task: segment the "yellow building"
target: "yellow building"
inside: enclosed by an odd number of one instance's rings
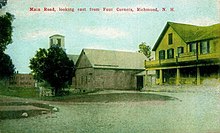
[[[220,24],[217,24],[209,26],[199,26],[169,22],[168,22],[162,32],[151,51],[155,51],[155,60],[151,61],[145,61],[145,65],[146,71],[152,70],[156,70],[156,84],[197,84],[197,85],[201,84],[204,80],[209,79],[215,79],[220,80]]]

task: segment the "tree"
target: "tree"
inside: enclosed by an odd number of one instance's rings
[[[143,43],[139,44],[139,51],[138,52],[142,53],[148,58],[150,58],[151,54],[151,47],[150,46],[145,43],[147,42],[141,42]]]
[[[12,21],[14,20],[14,16],[12,14],[8,13],[4,14],[6,15],[0,16],[0,79],[7,79],[11,77],[14,74],[15,70],[14,66],[10,57],[10,56],[4,53],[5,50],[10,43],[12,43],[12,31],[13,33]]]
[[[0,65],[1,63],[0,68],[0,79],[7,79],[13,75],[15,71],[15,68],[9,55],[6,54],[2,52],[0,52]]]
[[[48,82],[53,89],[52,90],[56,96],[60,95],[60,92],[62,89],[64,87],[71,81],[73,76],[74,76],[75,70],[74,62],[68,58],[66,54],[62,48],[58,47],[51,47],[48,49],[39,49],[36,54],[31,60],[30,58],[30,69],[31,69],[35,79],[39,81],[44,81]]]
[[[0,9],[4,6],[6,6],[7,2],[7,0],[0,0]]]
[[[13,15],[9,13],[4,14],[6,15],[0,16],[0,51],[5,51],[5,50],[7,46],[8,45],[12,43],[12,34],[13,30],[12,23],[14,19],[14,15]]]

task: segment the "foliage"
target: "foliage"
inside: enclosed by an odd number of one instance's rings
[[[7,46],[8,45],[12,43],[12,31],[13,33],[12,21],[14,20],[14,16],[12,14],[8,13],[4,14],[6,15],[0,16],[0,51],[5,51],[5,50]]]
[[[35,79],[39,81],[44,81],[48,82],[53,89],[51,90],[54,92],[55,96],[58,96],[62,89],[63,88],[71,81],[73,76],[74,76],[75,69],[74,62],[68,58],[66,54],[61,47],[50,47],[48,50],[44,49],[39,49],[36,54],[30,61],[30,67],[34,76]]]
[[[138,52],[142,53],[148,58],[150,58],[151,54],[151,47],[150,46],[145,43],[147,42],[141,42],[143,43],[139,44],[139,51]]]
[[[0,79],[6,79],[10,77],[14,74],[15,70],[14,66],[11,59],[9,55],[5,54],[4,52],[8,44],[12,43],[12,31],[13,33],[12,21],[14,20],[14,16],[12,14],[8,13],[4,14],[6,15],[0,16]]]
[[[0,87],[0,95],[10,96],[14,97],[29,98],[38,98],[39,94],[37,90],[34,88],[18,87],[8,87],[8,89],[4,89]]]
[[[0,68],[0,79],[6,79],[10,77],[14,74],[15,70],[15,68],[9,55],[6,54],[2,52],[0,52],[0,65],[1,63]]]

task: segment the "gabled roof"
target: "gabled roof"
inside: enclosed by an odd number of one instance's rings
[[[89,49],[83,49],[81,54],[80,57],[84,52],[85,54],[91,64],[93,68],[103,68],[120,69],[144,69],[144,60],[146,60],[146,55],[145,57],[142,53],[132,52],[117,51],[107,50]]]
[[[71,55],[69,54],[67,55],[69,59],[71,59],[74,63],[75,65],[79,57],[79,55]]]
[[[216,38],[220,37],[220,23],[214,25],[208,26],[198,26],[186,24],[176,23],[171,22],[167,22],[167,23],[160,36],[159,37],[152,50],[155,51],[166,33],[169,27],[172,27],[174,30],[186,43],[199,41],[204,40]]]

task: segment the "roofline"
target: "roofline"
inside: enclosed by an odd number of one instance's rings
[[[82,55],[83,51],[83,49],[82,49],[77,61],[75,64],[75,65],[77,69],[78,63]]]
[[[138,69],[132,68],[117,68],[103,67],[97,67],[91,66],[89,67],[84,67],[76,68],[77,70],[82,69],[92,68],[95,69],[103,69],[107,70],[105,69],[112,70],[132,70],[143,71],[146,69],[144,68],[136,68]]]
[[[76,68],[77,67],[79,62],[82,57],[82,56],[85,52],[85,56],[87,56],[85,51],[85,49],[82,49],[80,54],[78,58],[76,63],[75,64]],[[92,66],[93,66],[89,59],[88,60],[91,65]],[[87,58],[88,58],[89,57],[87,57]]]
[[[50,38],[54,36],[58,36],[65,37],[65,36],[59,34],[55,34],[49,37]]]
[[[142,71],[146,69],[144,68],[136,68],[138,69],[132,68],[118,68],[104,67],[93,67],[91,68],[98,69],[105,69],[118,70],[141,70]]]
[[[159,45],[159,44],[164,36],[164,35],[169,27],[170,26],[169,22],[167,22],[162,32],[156,42],[153,48],[152,47],[152,51],[156,51],[156,50]]]
[[[220,37],[213,37],[209,38],[203,39],[191,41],[186,41],[187,44],[190,43],[198,42],[210,40],[216,39],[220,38]]]
[[[101,69],[114,69],[121,70],[119,69],[124,70],[142,70],[146,68],[142,67],[144,68],[128,68],[114,67],[103,66],[105,67],[96,66],[94,63],[93,65],[87,56],[86,53],[87,53],[86,50],[97,50],[106,51],[121,52],[135,54],[139,53],[137,54],[141,54],[142,53],[134,52],[122,51],[110,50],[96,49],[91,49],[83,48],[81,51],[81,52],[76,63],[75,62],[76,68],[80,69],[78,67],[79,62],[85,52],[85,56],[88,58],[89,64],[90,62],[91,67],[88,68]]]
[[[119,50],[115,50],[103,49],[99,49],[87,48],[83,48],[83,50],[95,50],[106,51],[117,52],[130,53],[138,53],[140,52],[133,51],[127,51]],[[140,53],[140,54],[141,54],[142,53]]]
[[[172,28],[172,25],[170,24],[176,23],[174,24],[188,25],[200,27],[209,27],[207,26],[201,26],[189,24],[179,23],[171,22],[167,22],[162,32],[156,42],[152,50],[152,51],[156,51],[156,50],[160,43],[166,32],[171,25]],[[173,29],[185,43],[189,43],[190,42],[185,42],[187,41],[183,39],[174,28]],[[207,39],[202,39],[204,40],[215,39],[213,38],[209,38]],[[196,40],[192,42],[202,41],[203,40]],[[209,25],[211,26],[216,25],[218,24],[212,24],[214,25]],[[216,38],[218,38],[217,36]]]

